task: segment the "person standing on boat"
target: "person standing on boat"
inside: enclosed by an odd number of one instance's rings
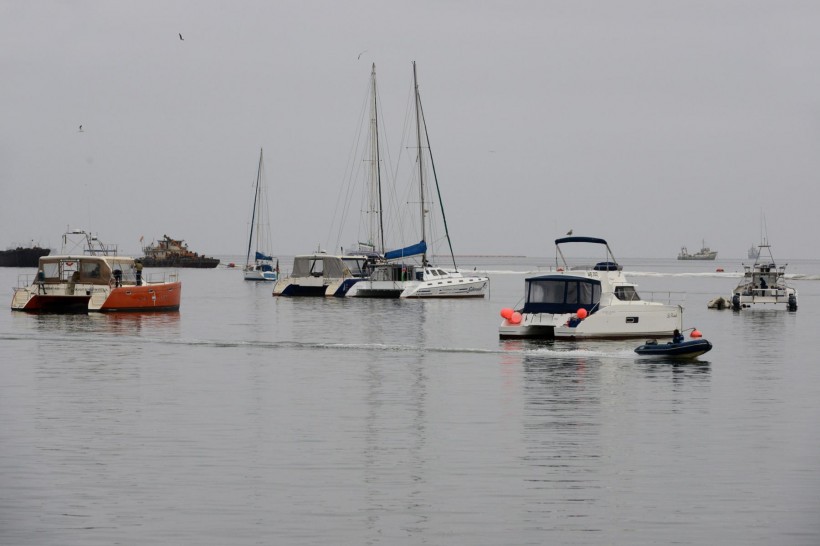
[[[684,337],[678,329],[674,329],[672,343],[681,343],[684,341]]]
[[[142,260],[137,259],[136,261],[135,259],[136,280],[136,284],[137,286],[141,286],[142,282],[142,275],[143,265],[141,261]]]

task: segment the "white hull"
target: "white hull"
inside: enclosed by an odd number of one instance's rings
[[[246,269],[244,272],[244,279],[249,281],[253,281],[274,282],[277,280],[277,275],[275,271],[266,271],[251,269]]]
[[[392,281],[386,280],[382,281],[365,279],[357,282],[346,292],[346,297],[392,298],[399,298],[404,291],[418,283],[418,281]]]
[[[797,302],[797,291],[790,287],[785,288],[757,289],[744,292],[739,290],[733,294],[732,300],[733,304],[737,300],[737,308],[742,309],[773,309],[796,310]]]
[[[563,314],[559,315],[546,313],[523,314],[520,324],[514,324],[505,319],[499,329],[500,338],[585,339],[617,339],[651,337],[671,337],[675,329],[682,330],[682,307],[651,302],[634,302],[608,306],[592,314],[574,326],[569,326],[575,314]]]
[[[413,266],[398,266],[394,264],[376,264],[370,276],[358,282],[347,291],[346,297],[395,298],[447,298],[484,297],[490,278],[475,275],[467,277],[457,271],[448,271],[433,266],[417,269]],[[404,281],[406,275],[411,278]]]
[[[400,298],[460,298],[471,297],[484,298],[489,281],[488,277],[464,277],[459,273],[451,273],[447,277],[420,281],[413,281],[401,294]]]

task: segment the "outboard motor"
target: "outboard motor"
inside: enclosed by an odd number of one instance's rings
[[[732,309],[736,311],[739,311],[741,307],[740,306],[740,295],[738,294],[734,294],[732,298]]]
[[[793,293],[789,295],[788,300],[787,306],[788,310],[789,311],[793,312],[797,310],[797,303],[795,295]]]

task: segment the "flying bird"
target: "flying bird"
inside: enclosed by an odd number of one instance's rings
[[[364,50],[358,54],[357,59],[358,61],[361,58],[362,54],[363,54],[369,50]]]
[[[179,39],[182,41],[184,41],[184,39],[181,33],[179,33]]]
[[[567,236],[571,236],[573,234],[573,230],[571,228],[566,234]]]
[[[78,132],[83,132],[83,125],[81,124],[80,123]]]

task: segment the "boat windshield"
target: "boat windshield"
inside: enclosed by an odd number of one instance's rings
[[[585,308],[588,312],[594,310],[601,298],[601,284],[599,280],[585,278],[557,276],[543,276],[526,280],[526,301],[523,312],[528,313],[551,313],[560,314],[576,312],[580,308]]]
[[[292,272],[292,277],[314,277],[341,278],[345,276],[345,265],[340,258],[333,256],[295,256]]]
[[[360,277],[365,276],[363,269],[364,264],[367,262],[367,258],[364,256],[360,257],[354,257],[356,258],[348,257],[342,258],[343,263],[354,277]]]
[[[634,286],[615,286],[614,291],[615,297],[622,301],[640,301],[640,298]]]

